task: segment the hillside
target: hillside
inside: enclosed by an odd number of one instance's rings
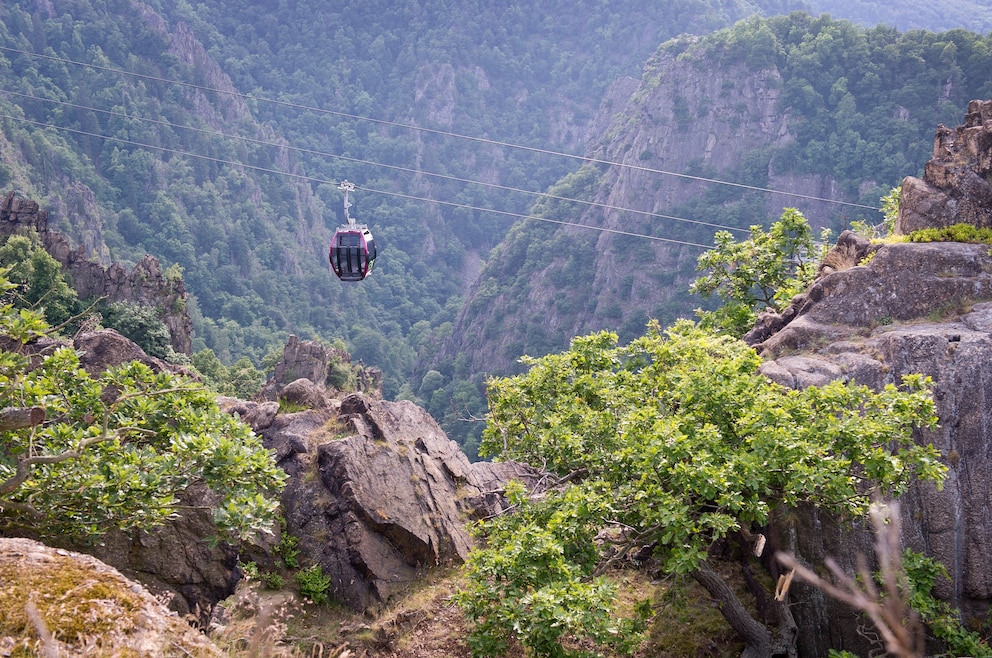
[[[243,355],[258,363],[290,333],[345,341],[355,356],[384,369],[387,395],[397,396],[426,334],[454,318],[481,259],[542,190],[569,170],[570,161],[538,151],[582,153],[599,98],[618,75],[635,75],[658,42],[682,32],[707,32],[755,11],[750,3],[716,0],[681,8],[680,3],[525,3],[506,13],[491,7],[480,14],[474,3],[347,3],[331,8],[317,1],[281,4],[229,2],[171,3],[103,0],[57,3],[15,0],[0,6],[0,111],[3,115],[0,188],[15,188],[50,211],[54,225],[104,261],[137,262],[147,251],[168,267],[180,264],[191,297],[197,350],[210,347],[227,363]],[[374,227],[382,255],[376,276],[360,286],[343,286],[329,275],[325,254],[330,233],[343,219],[338,183],[344,178],[358,183],[352,215]],[[503,141],[530,149],[505,148]]]
[[[559,181],[549,193],[583,203],[545,200],[533,208],[535,216],[568,222],[569,227],[534,221],[518,225],[491,256],[439,356],[422,367],[457,380],[483,371],[496,374],[511,373],[520,354],[539,355],[564,348],[571,337],[602,329],[616,330],[625,341],[641,333],[649,317],[666,324],[678,316],[691,316],[702,301],[687,294],[697,257],[719,229],[735,231],[777,219],[784,207],[798,207],[815,226],[832,228],[835,235],[856,218],[877,224],[879,199],[907,175],[920,172],[929,155],[935,124],[953,124],[970,99],[992,96],[992,67],[988,38],[961,31],[900,33],[889,27],[864,29],[847,22],[792,13],[789,17],[751,19],[703,38],[681,37],[661,45],[623,109],[616,112],[592,154],[602,164],[589,164]],[[713,184],[711,178],[737,185]]]
[[[149,252],[167,269],[178,264],[190,295],[195,351],[211,348],[226,364],[245,356],[261,366],[291,333],[341,343],[359,360],[383,368],[385,395],[417,399],[461,439],[478,428],[457,422],[484,409],[481,379],[524,351],[545,352],[585,322],[583,315],[613,312],[598,300],[599,312],[565,286],[588,284],[598,234],[588,234],[544,294],[555,301],[552,331],[523,328],[496,361],[468,352],[454,365],[454,344],[436,358],[489,254],[511,230],[546,250],[535,258],[572,250],[567,244],[528,238],[531,222],[512,227],[557,180],[559,192],[605,189],[584,172],[564,180],[582,154],[623,155],[623,161],[692,174],[726,174],[685,153],[707,99],[682,96],[678,106],[650,118],[624,106],[657,44],[681,34],[704,35],[754,13],[770,16],[810,7],[796,0],[712,0],[696,2],[526,3],[507,11],[465,3],[350,3],[332,9],[313,1],[279,5],[222,1],[178,3],[96,0],[60,3],[13,0],[0,5],[0,187],[39,201],[56,228],[103,262],[137,263]],[[791,122],[820,130],[808,138],[822,150],[788,156],[821,163],[831,172],[803,172],[796,189],[817,189],[835,178],[841,197],[877,203],[876,191],[923,163],[916,151],[925,125],[957,115],[973,81],[967,33],[955,36],[959,77],[930,52],[932,36],[870,31],[873,46],[894,51],[876,85],[880,94],[907,76],[922,79],[894,102],[909,113],[910,122],[880,121],[870,140],[862,124],[852,128],[870,144],[888,144],[899,155],[862,191],[863,175],[833,157],[846,149],[848,118],[831,90],[847,63],[826,39],[810,38],[801,48],[813,68],[837,60],[802,108],[793,103]],[[359,286],[343,286],[327,271],[327,239],[343,217],[338,184],[343,178],[359,184],[351,214],[372,227],[382,254],[375,275]],[[725,210],[722,197],[675,208],[670,214],[716,223],[767,221],[754,210]],[[635,318],[619,297],[625,335],[638,331],[647,315],[673,316],[693,303],[651,300]],[[727,45],[724,57],[749,57],[734,74],[745,78],[769,53],[747,39]],[[647,137],[656,124],[678,132],[679,141],[620,148],[631,126]],[[649,280],[640,270],[621,276],[619,287],[682,285],[684,275],[658,271]],[[764,150],[744,158],[749,166],[728,176],[775,185],[762,172]],[[628,212],[656,206],[629,189],[610,195]],[[618,235],[619,248],[642,256],[669,248]],[[930,70],[954,81],[949,99],[935,103]],[[900,2],[892,7],[927,25],[928,2]],[[737,157],[730,124],[711,135],[727,158]],[[583,210],[545,201],[537,210],[573,219]],[[873,92],[853,89],[860,122]],[[968,16],[980,21],[984,5],[974,2]],[[844,17],[852,7],[815,7]],[[479,291],[511,285],[488,278]],[[939,16],[953,23],[963,4]],[[678,257],[685,265],[695,259],[690,248]],[[463,342],[480,335],[469,328]],[[472,325],[469,312],[458,326]]]

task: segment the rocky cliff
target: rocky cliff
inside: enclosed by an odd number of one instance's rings
[[[756,334],[756,347],[766,359],[762,372],[786,386],[801,387],[844,378],[876,388],[899,382],[903,374],[922,373],[932,378],[940,425],[936,430],[919,433],[919,441],[933,443],[943,454],[950,472],[942,490],[920,485],[902,498],[903,544],[939,560],[950,571],[950,581],[938,583],[939,595],[963,610],[965,621],[984,619],[992,602],[992,565],[987,556],[992,533],[988,504],[992,497],[992,428],[992,256],[988,245],[948,243],[883,243],[868,263],[825,274],[802,296],[796,299],[783,323],[770,332]],[[964,125],[954,130],[938,128],[935,152],[921,179],[910,177],[904,180],[899,229],[945,226],[964,220],[987,226],[992,140],[992,101],[972,101]],[[828,647],[849,649],[863,656],[871,649],[857,632],[851,610],[809,592],[799,598],[795,609],[802,633],[802,655],[824,656]],[[853,572],[857,553],[871,554],[867,533],[851,533],[812,512],[796,522],[808,531],[779,539],[811,565],[820,565],[828,554]]]
[[[553,219],[604,230],[536,225],[513,232],[493,253],[458,318],[454,330],[430,368],[449,358],[471,359],[467,372],[508,373],[521,353],[540,354],[566,347],[571,337],[607,328],[628,337],[642,333],[649,317],[666,323],[679,316],[688,316],[700,302],[687,296],[697,256],[712,240],[713,225],[667,221],[674,211],[713,192],[702,176],[728,180],[738,180],[749,167],[757,167],[767,187],[783,192],[750,200],[763,209],[765,218],[777,218],[785,207],[798,207],[815,222],[828,223],[837,213],[837,206],[792,195],[844,200],[836,181],[826,176],[794,173],[770,155],[793,142],[801,120],[780,105],[783,77],[774,66],[756,70],[743,61],[719,65],[694,48],[695,40],[687,37],[662,49],[646,65],[639,84],[621,81],[605,99],[600,117],[594,124],[592,157],[619,166],[587,165],[577,178],[549,191],[566,198],[588,198],[594,206],[560,204],[551,210]],[[746,198],[747,189],[727,190],[724,202],[730,207]],[[662,175],[658,172],[691,172],[697,175]],[[665,239],[629,237],[626,232]]]
[[[157,259],[148,254],[130,270],[115,262],[107,266],[101,264],[96,253],[84,244],[74,248],[62,234],[48,228],[48,211],[40,209],[38,203],[9,191],[0,203],[0,240],[4,240],[12,234],[24,230],[32,230],[37,232],[46,250],[59,262],[70,277],[72,285],[81,299],[94,299],[103,296],[110,302],[126,301],[139,303],[160,309],[164,323],[169,330],[172,347],[178,352],[188,354],[191,349],[192,322],[187,309],[188,294],[181,278],[165,278]],[[102,245],[102,240],[98,239],[91,242]],[[77,190],[78,195],[86,196],[83,191]]]
[[[376,400],[358,392],[322,407],[278,415],[276,402],[247,406],[243,412],[292,478],[283,495],[287,532],[298,538],[303,565],[319,564],[332,581],[332,597],[359,610],[383,603],[396,592],[410,586],[431,569],[462,563],[472,544],[466,522],[498,512],[504,504],[500,492],[507,479],[518,479],[537,487],[541,473],[520,464],[471,463],[424,410],[407,401],[395,402]]]

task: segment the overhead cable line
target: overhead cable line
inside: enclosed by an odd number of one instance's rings
[[[596,158],[578,155],[451,132],[382,119],[364,116],[247,94],[241,92],[221,89],[99,65],[7,47],[0,45],[0,50],[43,59],[126,75],[163,83],[179,85],[203,91],[238,97],[243,100],[254,100],[305,111],[376,123],[389,126],[472,141],[489,145],[511,148],[598,164],[675,177],[701,182],[731,186],[736,188],[784,195],[803,199],[878,211],[879,207],[792,192],[788,192],[733,182]]]
[[[448,175],[423,171],[423,170],[381,163],[280,143],[190,126],[179,125],[165,120],[143,117],[126,113],[86,106],[60,100],[41,97],[7,89],[0,88],[0,92],[36,101],[56,104],[82,110],[97,112],[136,121],[160,125],[174,129],[181,129],[217,137],[239,140],[256,145],[286,149],[310,155],[347,161],[464,183],[488,187],[499,190],[536,196],[540,198],[571,202],[607,210],[634,213],[648,217],[694,224],[729,231],[748,232],[748,229],[647,211],[638,210],[614,205],[556,195]]]
[[[709,250],[714,247],[708,245],[603,227],[594,226],[513,212],[473,206],[469,204],[432,199],[356,185],[354,189],[400,198],[511,217],[526,220],[533,220],[621,235],[683,245]],[[308,182],[336,185],[337,182],[224,159],[161,146],[142,143],[131,140],[94,133],[0,113],[0,119],[8,119],[34,125],[117,142],[183,156],[197,158],[218,163],[292,178]]]

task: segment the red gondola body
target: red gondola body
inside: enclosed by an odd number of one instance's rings
[[[376,248],[373,237],[366,226],[348,225],[338,229],[333,236],[329,252],[329,258],[332,270],[341,281],[362,281],[372,272],[376,256]]]

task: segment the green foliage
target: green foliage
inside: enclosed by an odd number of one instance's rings
[[[947,569],[942,564],[924,555],[907,549],[903,554],[902,561],[906,572],[910,590],[909,605],[920,614],[921,619],[927,626],[936,638],[944,642],[949,656],[968,656],[972,658],[989,658],[992,654],[992,650],[979,634],[968,630],[962,625],[959,612],[948,603],[937,599],[933,596],[932,591],[938,579],[948,579]]]
[[[357,378],[354,369],[351,365],[343,362],[333,361],[328,366],[328,370],[326,379],[326,383],[329,384],[339,391],[354,391],[357,386]]]
[[[77,295],[66,280],[59,263],[44,250],[36,233],[11,235],[0,249],[0,266],[8,268],[7,279],[18,286],[12,301],[15,307],[37,309],[51,326],[58,326],[67,322],[81,310]]]
[[[564,489],[548,492],[540,503],[517,499],[518,511],[485,525],[487,544],[472,554],[463,604],[476,625],[472,635],[488,647],[512,637],[543,647],[548,628],[558,629],[566,619],[581,619],[608,604],[609,597],[592,576],[606,563],[605,545],[593,540],[603,528],[614,528],[614,550],[650,544],[663,572],[689,575],[702,567],[713,544],[742,529],[753,530],[767,523],[771,510],[809,502],[845,519],[863,517],[875,492],[898,496],[916,477],[940,483],[946,471],[932,445],[917,445],[913,435],[915,427],[933,427],[936,421],[927,378],[906,376],[901,389],[891,385],[876,393],[866,387],[837,382],[801,390],[784,389],[756,372],[761,359],[746,344],[681,321],[664,333],[653,323],[646,336],[620,347],[614,334],[602,333],[576,338],[567,352],[522,360],[529,370],[515,377],[489,380],[489,420],[480,453],[540,465],[571,482]],[[555,621],[549,621],[542,600],[522,594],[546,590],[561,602]],[[540,633],[532,641],[529,629],[540,627]],[[577,626],[565,626],[561,633],[575,632]]]
[[[287,477],[248,426],[217,408],[214,395],[196,383],[165,372],[157,373],[137,361],[114,367],[94,377],[81,368],[76,352],[64,346],[46,354],[30,371],[28,359],[16,352],[0,351],[0,406],[16,408],[44,407],[46,419],[34,427],[0,432],[0,524],[25,528],[42,537],[97,536],[111,528],[152,528],[179,513],[181,492],[194,484],[206,485],[217,499],[212,508],[214,522],[222,536],[244,539],[269,528],[275,518],[275,497]],[[0,334],[23,344],[47,328],[33,313],[6,305],[0,308]]]
[[[592,655],[583,652],[566,650],[567,642],[580,638],[599,646],[609,646],[626,654],[636,647],[644,627],[644,617],[633,620],[616,619],[610,613],[617,594],[612,585],[602,577],[593,577],[596,555],[593,548],[596,526],[588,522],[596,517],[582,509],[585,503],[581,498],[564,496],[547,505],[529,505],[517,515],[497,520],[486,526],[486,541],[499,549],[473,551],[467,564],[468,584],[458,595],[458,600],[467,617],[475,623],[468,640],[473,656],[496,656],[505,654],[510,638],[516,638],[536,656],[560,657]],[[560,503],[567,511],[556,510]]]
[[[898,208],[901,195],[901,188],[897,187],[891,189],[889,193],[880,198],[883,218],[882,224],[874,225],[865,220],[856,220],[851,222],[851,230],[863,237],[870,240],[883,240],[893,235],[898,214]]]
[[[298,558],[300,553],[299,544],[299,538],[293,535],[289,534],[284,530],[278,543],[273,550],[276,555],[280,557],[287,568],[297,568],[299,565]]]
[[[242,571],[244,578],[248,580],[253,580],[259,578],[259,569],[257,563],[253,561],[246,563],[239,563],[239,566]]]
[[[152,306],[136,302],[120,301],[105,306],[101,311],[104,326],[115,330],[139,346],[149,355],[168,360],[173,356],[174,352],[171,347],[169,330],[161,318],[160,311]]]
[[[706,298],[715,295],[724,303],[717,310],[700,313],[703,325],[722,330],[732,335],[740,336],[753,326],[757,312],[767,307],[781,310],[795,294],[806,289],[815,275],[815,253],[811,229],[805,217],[796,209],[788,208],[766,233],[760,226],[751,226],[749,239],[736,242],[729,231],[719,231],[714,236],[716,247],[698,256],[696,270],[709,272],[698,277],[689,290]]]
[[[921,229],[911,232],[908,237],[909,242],[958,242],[984,244],[992,244],[992,229],[985,227],[977,227],[972,224],[958,223],[950,226]]]
[[[234,397],[245,400],[251,400],[261,390],[263,383],[263,375],[247,357],[243,357],[229,368],[223,365],[211,349],[207,348],[196,353],[191,358],[192,365],[203,378],[206,386],[219,394]]]
[[[260,576],[266,588],[272,590],[281,590],[285,585],[285,580],[282,575],[277,572],[269,571],[265,571]]]
[[[328,593],[331,583],[331,579],[323,574],[322,568],[318,563],[297,571],[294,578],[300,590],[300,594],[305,598],[317,605],[326,605],[329,601]]]

